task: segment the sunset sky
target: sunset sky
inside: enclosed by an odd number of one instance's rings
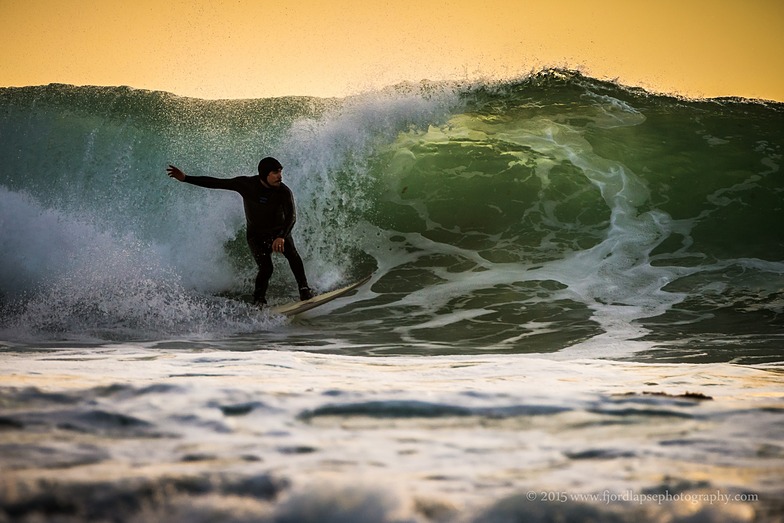
[[[0,0],[0,86],[40,85],[54,82],[82,85],[124,85],[204,98],[249,98],[291,95],[341,96],[406,81],[518,77],[530,71],[552,66],[580,69],[587,74],[657,91],[695,96],[747,96],[784,101],[784,2],[780,0],[563,0],[546,2],[541,0],[393,0],[226,0],[222,1],[140,0]]]

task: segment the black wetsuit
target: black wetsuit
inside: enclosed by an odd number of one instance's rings
[[[273,240],[277,238],[284,238],[284,255],[288,261],[300,289],[307,289],[308,285],[303,263],[291,237],[291,232],[296,221],[296,213],[292,192],[283,182],[276,189],[262,184],[261,175],[225,179],[202,176],[186,176],[184,182],[207,188],[233,190],[242,195],[247,225],[247,239],[250,249],[259,269],[255,284],[254,297],[255,302],[264,303],[269,280],[273,272],[273,266],[271,258]]]

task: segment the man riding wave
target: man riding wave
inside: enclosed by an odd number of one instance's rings
[[[266,157],[259,162],[257,176],[243,176],[232,178],[217,178],[205,176],[189,176],[174,165],[168,165],[167,170],[169,176],[180,181],[206,188],[232,190],[242,195],[247,226],[247,239],[250,249],[258,268],[253,297],[256,304],[260,306],[266,305],[266,294],[270,278],[273,272],[272,252],[282,253],[287,259],[298,285],[300,299],[305,300],[314,296],[309,287],[302,260],[291,237],[291,233],[296,221],[296,213],[292,191],[282,181],[283,168],[279,161],[271,157]]]

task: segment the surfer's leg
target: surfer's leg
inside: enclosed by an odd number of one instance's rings
[[[255,282],[254,295],[254,303],[263,305],[266,304],[266,293],[268,288],[268,284],[274,269],[271,257],[271,250],[267,246],[265,242],[257,243],[249,240],[249,244],[251,252],[258,267],[258,271]]]
[[[305,272],[304,265],[300,256],[290,235],[289,237],[285,238],[284,249],[284,255],[287,259],[298,285],[300,298],[301,300],[305,300],[314,296],[309,286]]]
[[[262,261],[259,265],[259,270],[255,281],[254,298],[254,302],[258,304],[266,304],[266,293],[268,288],[268,284],[273,272],[273,265],[270,254],[263,255]]]

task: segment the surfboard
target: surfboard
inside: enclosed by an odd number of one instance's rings
[[[297,301],[281,305],[269,307],[270,313],[288,316],[293,316],[320,306],[345,295],[361,286],[371,279],[372,273],[355,282],[347,286],[315,296],[307,300],[301,301]]]

